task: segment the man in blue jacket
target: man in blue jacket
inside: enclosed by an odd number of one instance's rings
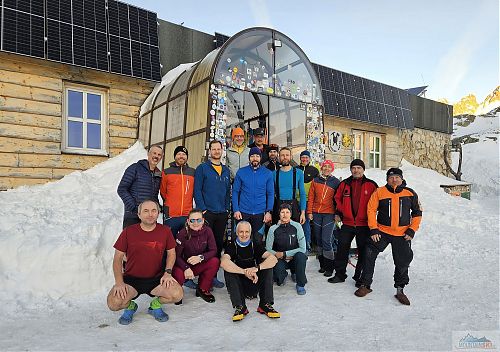
[[[139,161],[131,165],[126,169],[118,186],[117,192],[124,204],[125,212],[123,222],[123,228],[141,222],[138,216],[138,205],[145,200],[158,200],[158,196],[161,178],[161,170],[158,169],[157,166],[163,155],[163,149],[159,146],[152,146],[149,149],[147,158]]]
[[[217,246],[217,257],[220,259],[224,241],[224,237],[228,218],[228,213],[230,206],[230,172],[229,168],[221,163],[223,148],[222,142],[218,140],[214,140],[209,143],[209,160],[199,165],[196,169],[195,174],[194,197],[197,208],[203,210],[204,217],[214,234]],[[222,285],[215,283],[216,288]]]
[[[261,150],[257,147],[251,147],[249,154],[249,160],[250,164],[244,167],[240,168],[236,174],[233,185],[232,196],[233,214],[236,221],[246,220],[251,224],[252,230],[252,235],[254,240],[258,239],[262,241],[262,237],[257,235],[263,224],[271,222],[272,218],[271,212],[272,212],[274,200],[274,181],[272,172],[265,167],[261,166]]]

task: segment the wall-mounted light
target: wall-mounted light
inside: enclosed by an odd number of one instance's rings
[[[277,47],[282,47],[282,43],[281,40],[277,39],[275,39],[274,41],[274,45],[275,49]]]

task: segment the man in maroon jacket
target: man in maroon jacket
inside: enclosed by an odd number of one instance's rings
[[[358,260],[353,278],[356,282],[356,287],[360,287],[360,280],[363,269],[362,265],[364,256],[364,251],[366,243],[371,234],[368,226],[367,209],[368,202],[372,194],[379,186],[373,181],[364,176],[365,166],[364,162],[360,159],[355,159],[350,163],[351,176],[341,182],[337,189],[335,194],[336,212],[335,220],[343,222],[339,237],[339,242],[335,259],[335,275],[327,280],[331,283],[337,283],[344,282],[347,276],[346,270],[351,242],[355,237],[358,251]]]

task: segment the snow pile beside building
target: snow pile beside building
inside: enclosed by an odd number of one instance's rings
[[[146,153],[139,142],[120,155],[83,172],[75,172],[58,181],[39,186],[24,187],[0,193],[0,247],[2,251],[0,258],[0,295],[8,299],[23,294],[45,297],[56,300],[63,297],[70,297],[103,290],[108,286],[112,277],[109,267],[113,252],[110,249],[121,229],[123,205],[116,192],[117,186],[126,167],[136,161],[146,157]]]

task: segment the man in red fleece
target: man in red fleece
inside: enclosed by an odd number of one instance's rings
[[[360,280],[363,269],[362,266],[365,246],[370,235],[370,231],[368,226],[367,205],[371,195],[377,189],[378,185],[372,180],[364,176],[365,166],[364,162],[360,159],[355,159],[350,163],[351,176],[341,182],[337,189],[335,194],[336,212],[336,222],[342,220],[343,224],[339,236],[339,242],[335,259],[335,275],[327,280],[331,283],[337,283],[344,282],[347,277],[346,270],[351,242],[355,237],[358,251],[358,259],[355,272],[353,278],[356,282],[356,287],[360,287]]]

